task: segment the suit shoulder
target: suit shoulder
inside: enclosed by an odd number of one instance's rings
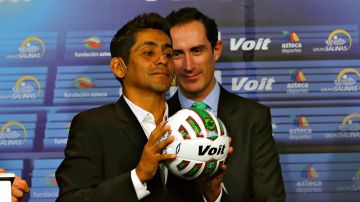
[[[115,104],[107,104],[94,108],[88,109],[79,113],[74,117],[76,118],[80,118],[87,119],[100,120],[104,119],[104,117],[113,115],[114,113],[115,115],[115,108],[114,110]]]
[[[257,102],[258,101],[253,100],[243,97],[240,96],[233,93],[227,92],[227,96],[226,96],[229,101],[230,99],[230,102],[238,107],[245,108],[250,110],[261,111],[265,111],[269,110],[269,107]]]

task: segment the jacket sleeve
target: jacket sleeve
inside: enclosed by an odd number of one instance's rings
[[[260,120],[258,120],[256,125],[253,129],[254,133],[253,134],[252,144],[251,161],[252,181],[253,191],[254,195],[253,197],[253,201],[280,202],[285,201],[285,192],[281,169],[279,162],[279,158],[276,147],[276,144],[273,138],[272,133],[271,117],[269,108],[266,107],[264,111],[261,113]]]
[[[59,202],[86,201],[92,201],[94,202],[105,201],[109,202],[114,201],[138,201],[131,179],[130,171],[129,171],[105,180],[104,173],[104,168],[103,163],[104,159],[102,152],[101,135],[94,126],[97,123],[80,114],[73,119],[70,130],[67,145],[65,151],[65,158],[59,167],[56,172],[56,177],[60,191],[57,201]]]

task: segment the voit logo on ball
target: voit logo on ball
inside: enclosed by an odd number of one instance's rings
[[[291,54],[302,53],[302,44],[300,41],[300,39],[296,32],[282,31],[283,36],[285,37],[288,42],[284,43],[281,44],[281,53],[286,54]]]
[[[18,53],[17,54],[9,55],[6,56],[7,59],[39,59],[43,57],[45,53],[45,45],[42,39],[41,39],[38,37],[32,36],[27,38],[23,41],[18,49]]]
[[[25,126],[21,123],[17,121],[7,121],[9,122],[4,123],[1,128],[0,131],[0,147],[1,145],[6,146],[12,146],[21,145],[25,144],[27,137],[27,130]]]
[[[288,83],[287,86],[287,94],[293,94],[291,95],[298,94],[304,94],[308,93],[309,85],[306,81],[307,80],[304,74],[301,70],[289,70],[290,76],[290,80],[294,82],[290,83]]]
[[[345,30],[341,29],[337,29],[330,33],[326,41],[325,42],[326,46],[324,47],[315,47],[313,48],[313,52],[340,52],[349,51],[352,45],[352,38],[350,34]]]
[[[312,138],[311,133],[312,135],[312,130],[310,127],[310,125],[307,119],[302,115],[296,116],[298,115],[291,115],[290,118],[293,119],[293,124],[295,127],[289,129],[289,140],[311,140]]]
[[[319,181],[319,175],[315,168],[314,169],[313,165],[306,165],[308,166],[304,166],[303,171],[302,169],[301,176],[302,180],[298,180],[296,184],[296,192],[322,192],[322,183],[320,179]]]
[[[325,92],[356,92],[360,91],[360,85],[358,81],[360,81],[360,73],[357,69],[351,68],[348,68],[344,69],[339,73],[337,77],[334,81],[334,86],[329,88],[321,88],[320,91]]]

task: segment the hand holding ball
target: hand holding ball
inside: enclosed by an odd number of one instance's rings
[[[197,108],[192,108],[190,109],[184,109],[179,111],[171,117],[169,119],[167,125],[169,125],[171,130],[171,134],[165,134],[164,137],[165,138],[172,134],[175,138],[174,142],[167,146],[163,151],[163,153],[172,154],[176,154],[177,158],[173,161],[169,161],[165,163],[170,171],[177,176],[188,180],[192,180],[203,176],[207,177],[213,175],[224,162],[228,154],[229,144],[229,138],[225,127],[221,120],[215,116],[212,112]]]

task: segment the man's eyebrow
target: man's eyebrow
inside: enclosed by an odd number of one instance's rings
[[[190,51],[193,51],[199,49],[205,49],[206,47],[207,46],[201,44],[196,46],[195,46],[191,48],[190,47]]]
[[[157,46],[159,45],[155,42],[151,41],[146,41],[141,45],[144,46],[146,45],[151,46]],[[172,50],[172,45],[170,43],[166,43],[162,45],[162,49],[164,49],[171,48]]]

